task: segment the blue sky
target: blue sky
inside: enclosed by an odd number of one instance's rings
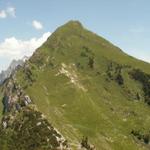
[[[102,36],[121,48],[122,49],[129,54],[134,56],[140,59],[150,62],[150,6],[150,0],[24,0],[0,0],[0,70],[5,69],[13,58],[20,58],[24,55],[31,55],[34,49],[47,39],[47,37],[59,26],[65,23],[70,20],[78,20],[82,22],[84,26],[94,32]]]

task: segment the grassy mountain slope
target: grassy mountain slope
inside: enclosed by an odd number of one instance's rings
[[[83,136],[87,136],[89,140],[97,149],[108,150],[138,150],[145,150],[150,148],[148,144],[150,139],[149,137],[150,111],[150,87],[150,64],[143,62],[125,54],[123,51],[106,40],[87,30],[77,21],[71,21],[56,30],[40,48],[38,48],[29,61],[27,61],[24,67],[18,70],[15,75],[16,84],[21,86],[25,92],[30,96],[40,112],[41,112],[47,117],[48,121],[52,123],[68,141],[72,149],[78,149]]]

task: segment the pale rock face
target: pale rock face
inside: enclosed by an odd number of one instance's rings
[[[7,126],[7,122],[5,121],[2,123],[3,125],[4,130]]]
[[[41,122],[39,122],[35,125],[40,126],[41,124]]]
[[[61,69],[59,71],[56,75],[57,76],[61,74],[63,74],[69,78],[70,79],[70,83],[74,84],[75,86],[85,92],[87,92],[87,89],[81,84],[76,71],[75,69],[75,65],[73,64],[71,64],[67,66],[66,64],[62,63],[61,65]]]

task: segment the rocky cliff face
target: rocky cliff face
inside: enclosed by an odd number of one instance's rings
[[[36,106],[32,100],[28,95],[24,93],[23,89],[15,82],[15,75],[8,80],[7,80],[3,86],[3,92],[5,93],[2,100],[3,106],[3,115],[1,123],[0,132],[0,139],[1,137],[0,145],[0,149],[28,150],[28,149],[32,150],[39,149],[37,150],[48,149],[55,149],[66,150],[70,150],[67,140],[60,134],[58,130],[53,127],[48,121],[44,115],[39,111],[38,110]]]

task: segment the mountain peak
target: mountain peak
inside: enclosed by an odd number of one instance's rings
[[[45,59],[55,58],[55,60],[59,61],[70,60],[70,62],[74,63],[81,55],[80,53],[85,53],[85,51],[90,51],[91,55],[95,55],[95,60],[101,58],[106,58],[111,61],[116,62],[123,65],[126,64],[133,66],[138,63],[139,68],[143,69],[143,64],[144,66],[144,71],[148,73],[149,73],[149,65],[143,62],[137,60],[124,53],[121,49],[114,45],[110,42],[104,38],[92,32],[84,27],[80,22],[75,20],[71,20],[58,28],[56,30],[47,40],[43,45],[42,47],[38,48],[30,59],[31,62],[42,65],[46,63]]]
[[[57,29],[56,30],[54,33],[54,34],[57,33],[63,33],[63,34],[67,32],[69,32],[69,34],[71,30],[71,33],[74,33],[73,31],[75,31],[75,33],[78,33],[78,31],[80,31],[84,29],[83,25],[78,21],[70,20],[72,21],[69,21],[63,25],[61,26]]]
[[[67,22],[64,26],[72,26],[79,27],[83,27],[80,21],[76,20],[71,20]]]

